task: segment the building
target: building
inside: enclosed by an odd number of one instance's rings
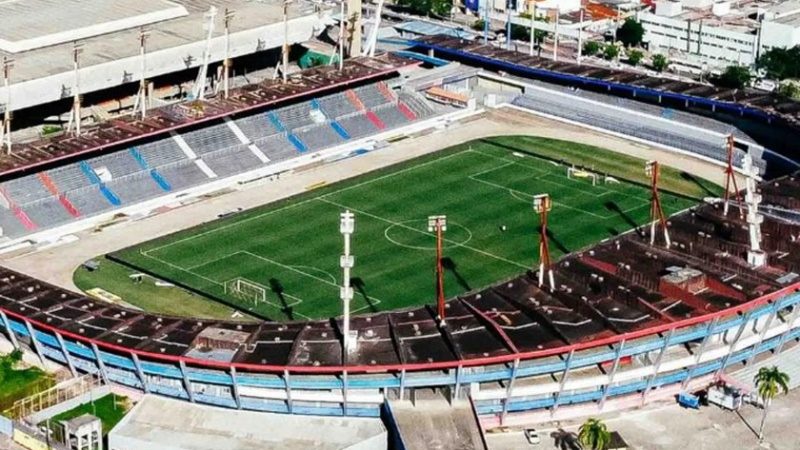
[[[800,1],[792,1],[775,5],[771,2],[749,1],[734,3],[727,1],[715,2],[711,0],[661,0],[656,3],[655,12],[641,12],[638,17],[645,29],[645,40],[654,52],[669,53],[674,61],[698,69],[720,69],[732,64],[751,66],[763,52],[771,48],[791,47],[800,43]]]

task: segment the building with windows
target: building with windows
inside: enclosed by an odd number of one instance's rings
[[[701,69],[719,69],[732,64],[752,66],[761,54],[770,48],[791,47],[800,43],[800,1],[793,1],[777,4],[773,2],[755,1],[733,3],[728,1],[715,2],[711,0],[662,0],[656,3],[655,12],[641,12],[638,17],[645,29],[645,40],[653,51],[670,54],[673,60],[684,65]]]

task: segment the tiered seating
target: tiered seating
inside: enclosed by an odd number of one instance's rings
[[[216,125],[205,128],[201,128],[181,135],[196,154],[200,155],[213,152],[241,144],[239,140],[233,132],[225,123]]]
[[[367,86],[271,111],[234,119],[233,123],[245,136],[238,136],[227,122],[182,133],[179,137],[189,148],[182,148],[179,140],[170,136],[120,151],[10,181],[0,184],[0,224],[6,237],[18,237],[35,231],[62,225],[79,217],[89,217],[154,198],[169,192],[182,190],[207,183],[211,177],[224,178],[297,157],[299,153],[314,152],[404,125],[417,118],[425,118],[437,113],[424,98],[411,93],[393,94],[385,84]],[[256,146],[269,160],[263,162],[250,146]]]

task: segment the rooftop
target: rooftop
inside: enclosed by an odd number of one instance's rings
[[[12,53],[16,53],[79,40],[104,34],[126,30],[188,15],[185,7],[165,0],[138,0],[134,2],[125,0],[14,0],[0,3],[0,17],[3,17],[3,26],[0,30],[0,50]]]
[[[157,447],[162,450],[188,449],[199,450],[279,450],[304,450],[308,449],[329,450],[352,448],[366,442],[374,443],[363,448],[375,448],[375,443],[385,443],[387,439],[385,428],[379,419],[324,417],[266,413],[226,409],[200,405],[146,394],[131,411],[109,434],[109,446],[134,450],[145,450]]]

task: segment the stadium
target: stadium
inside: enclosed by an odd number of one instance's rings
[[[468,400],[484,427],[570,417],[629,408],[711,384],[730,368],[793,350],[800,337],[800,176],[768,174],[774,160],[785,160],[719,117],[727,115],[796,132],[798,103],[773,96],[552,61],[444,35],[412,41],[412,51],[380,53],[294,72],[288,78],[248,84],[201,98],[151,108],[146,115],[117,118],[82,130],[14,145],[13,153],[0,156],[0,221],[4,253],[17,256],[32,248],[43,249],[39,257],[82,271],[76,257],[122,268],[136,280],[157,280],[236,311],[229,319],[192,316],[192,309],[172,304],[169,315],[131,306],[109,289],[76,288],[44,265],[35,268],[9,258],[0,270],[0,328],[13,347],[24,347],[76,374],[97,374],[104,382],[185,401],[228,408],[305,415],[379,417],[391,414],[391,403],[434,392],[450,400]],[[116,235],[103,246],[88,248],[73,236]],[[215,202],[214,214],[193,216],[186,208]],[[675,163],[712,168],[698,175],[672,167]],[[479,129],[488,119],[502,132]],[[164,304],[156,289],[149,301]],[[538,125],[539,137],[525,130]]]

